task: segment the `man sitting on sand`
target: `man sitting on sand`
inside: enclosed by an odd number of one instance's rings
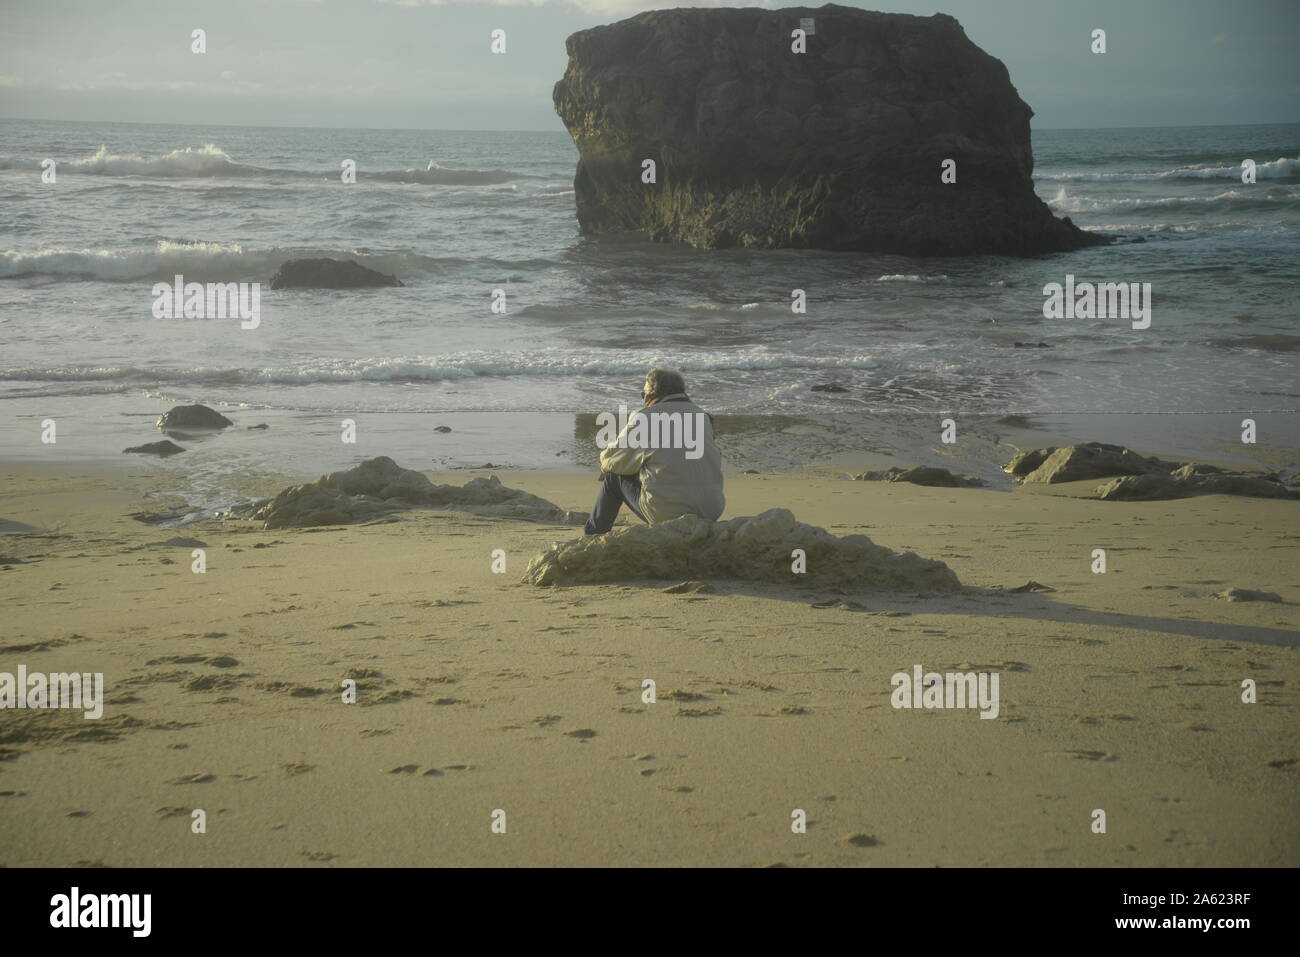
[[[644,407],[630,416],[615,440],[607,442],[600,455],[602,487],[584,531],[587,536],[609,532],[623,503],[649,525],[691,514],[716,522],[725,507],[720,453],[714,441],[711,417],[693,404],[685,393],[685,381],[678,371],[656,368],[647,373],[642,394]]]

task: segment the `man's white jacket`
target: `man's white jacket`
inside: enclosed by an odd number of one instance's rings
[[[725,503],[720,453],[715,443],[711,419],[682,393],[668,396],[632,414],[615,442],[600,452],[600,464],[603,471],[626,475],[639,475],[641,483],[640,510],[650,523],[655,524],[692,513],[708,521],[716,521],[724,511]],[[638,426],[641,416],[647,420]]]

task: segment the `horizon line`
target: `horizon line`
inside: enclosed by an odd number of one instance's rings
[[[200,128],[214,127],[236,129],[332,130],[367,132],[435,132],[458,133],[551,133],[568,135],[567,129],[524,129],[429,127],[306,126],[267,124],[203,123],[120,120],[54,119],[0,115],[0,121],[13,121],[45,123],[68,123],[195,127]],[[1231,128],[1236,127],[1300,125],[1300,120],[1244,123],[1178,124],[1136,125],[1094,127],[1084,126],[1031,126],[1031,132],[1097,131],[1111,130]]]

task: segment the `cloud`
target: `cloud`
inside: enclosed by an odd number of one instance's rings
[[[259,91],[264,87],[261,83],[226,78],[226,82],[219,83],[185,80],[132,79],[125,72],[100,73],[91,79],[58,84],[56,89],[63,92],[96,94],[110,92],[168,93],[247,94]]]

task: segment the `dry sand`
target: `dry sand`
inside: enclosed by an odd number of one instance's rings
[[[1158,503],[1094,502],[1073,497],[1097,484],[1001,492],[852,482],[833,471],[728,476],[728,518],[788,506],[800,520],[947,561],[968,587],[961,595],[835,594],[790,586],[714,582],[713,592],[665,594],[666,581],[544,589],[519,583],[529,558],[579,530],[420,510],[383,525],[266,532],[244,522],[159,529],[131,519],[160,480],[144,465],[115,471],[6,465],[0,501],[0,528],[0,554],[26,562],[0,566],[0,670],[104,672],[107,704],[98,722],[69,711],[0,711],[0,865],[917,865],[1298,865],[1300,858],[1297,505],[1219,496]],[[893,709],[890,676],[919,664],[928,670],[999,671],[1001,715],[985,721],[974,711]],[[573,509],[589,509],[596,487],[590,474],[504,471],[501,480]],[[1280,592],[1286,603],[1230,603],[1210,596],[1232,586]],[[178,535],[206,543],[207,573],[191,573],[190,546],[146,546]],[[1005,594],[1030,579],[1052,586],[1052,593]],[[340,683],[358,677],[359,703],[342,704]],[[1090,572],[1093,548],[1107,549],[1108,573]],[[1243,679],[1258,683],[1258,704],[1241,703]],[[191,833],[192,809],[205,809],[207,833]],[[807,811],[807,834],[791,833],[793,810]],[[866,610],[811,606],[846,596]],[[492,574],[492,550],[506,550],[507,573]],[[657,682],[658,702],[642,703],[644,678]],[[1106,811],[1106,834],[1092,833],[1093,809]],[[493,810],[506,811],[506,834],[491,832]],[[459,484],[475,472],[430,477]]]

